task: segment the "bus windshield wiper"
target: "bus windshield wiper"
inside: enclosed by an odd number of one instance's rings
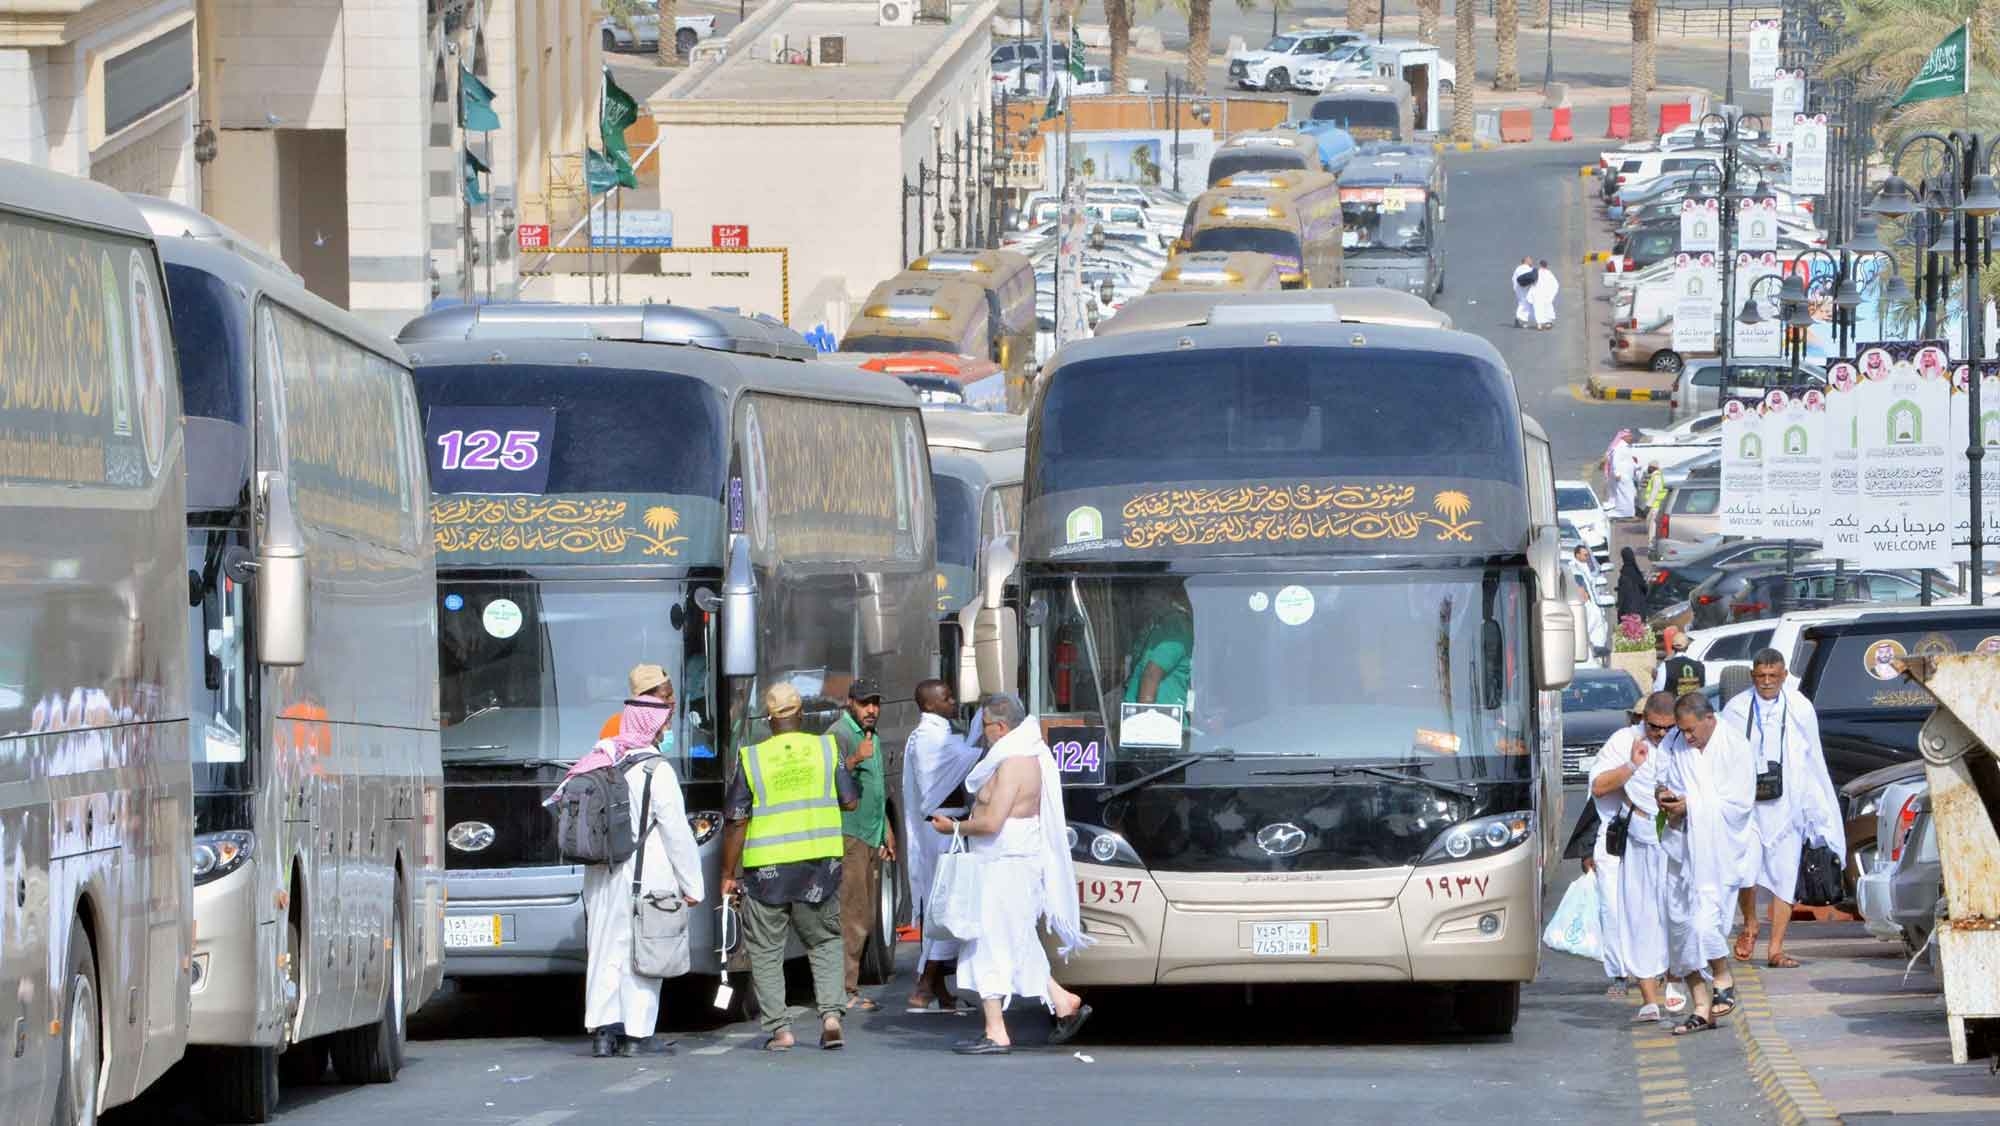
[[[1477,791],[1466,784],[1433,779],[1426,776],[1409,774],[1401,771],[1417,764],[1406,764],[1401,768],[1381,765],[1328,763],[1316,766],[1255,770],[1250,773],[1254,776],[1294,776],[1324,774],[1361,774],[1409,785],[1419,785],[1438,791],[1468,798],[1477,797]]]
[[[1235,761],[1235,752],[1233,748],[1219,748],[1213,751],[1189,755],[1134,779],[1102,792],[1098,798],[1100,805],[1105,804],[1116,798],[1144,787],[1162,778],[1186,769],[1196,763],[1209,760],[1224,761]]]

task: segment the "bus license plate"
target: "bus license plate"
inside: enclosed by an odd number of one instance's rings
[[[1311,956],[1317,954],[1320,942],[1319,924],[1315,922],[1277,922],[1273,923],[1253,923],[1253,956]]]
[[[502,927],[502,915],[478,915],[474,916],[446,916],[444,942],[447,949],[497,947],[501,945]]]

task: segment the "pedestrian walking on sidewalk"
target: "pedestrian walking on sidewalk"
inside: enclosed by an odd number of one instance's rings
[[[1634,549],[1628,546],[1621,549],[1621,563],[1616,586],[1616,614],[1621,620],[1628,615],[1637,616],[1644,619],[1647,599],[1645,576],[1638,563]]]
[[[951,721],[959,705],[951,688],[943,680],[929,679],[918,683],[914,695],[922,714],[904,749],[901,811],[905,826],[904,851],[912,898],[913,917],[920,923],[927,921],[928,897],[934,881],[938,856],[949,846],[949,840],[927,830],[932,814],[963,815],[963,808],[949,808],[961,800],[963,781],[980,758],[980,748],[954,732]],[[917,981],[906,1003],[906,1011],[918,1013],[956,1012],[959,1004],[946,985],[947,974],[959,956],[959,942],[925,935],[922,942]]]
[[[1676,734],[1666,739],[1655,800],[1667,816],[1663,841],[1667,856],[1668,971],[1688,983],[1690,1013],[1674,1029],[1675,1036],[1713,1029],[1716,1019],[1734,1010],[1736,1003],[1727,936],[1742,856],[1755,847],[1754,807],[1755,775],[1752,748],[1721,722],[1704,694],[1697,692],[1680,697],[1675,706]]]
[[[1722,722],[1733,731],[1740,731],[1756,752],[1754,760],[1761,785],[1755,806],[1756,847],[1746,857],[1745,886],[1738,895],[1744,924],[1732,952],[1740,962],[1753,958],[1758,934],[1757,890],[1761,888],[1771,896],[1768,968],[1796,968],[1800,963],[1783,950],[1805,846],[1827,847],[1837,856],[1845,857],[1844,822],[1825,761],[1816,713],[1810,701],[1788,684],[1785,658],[1777,650],[1766,648],[1752,656],[1753,691],[1738,694],[1723,711]]]
[[[844,983],[847,1008],[870,1012],[880,1009],[878,1002],[859,994],[860,965],[865,950],[876,929],[881,867],[878,861],[893,861],[896,845],[893,829],[888,825],[883,761],[876,729],[883,698],[879,688],[869,679],[856,679],[850,687],[845,711],[832,730],[844,769],[852,775],[857,787],[857,804],[842,815],[843,850],[840,892],[844,953]]]
[[[772,736],[744,749],[724,792],[723,894],[740,900],[744,940],[768,1051],[783,1052],[795,1046],[786,1000],[785,957],[788,938],[797,937],[810,962],[816,1008],[821,1020],[821,1048],[843,1047],[843,942],[841,926],[842,811],[855,808],[859,793],[854,779],[840,764],[833,737],[802,734],[802,700],[792,684],[783,681],[768,688],[763,699]]]
[[[1666,1016],[1662,979],[1668,968],[1665,904],[1667,863],[1656,825],[1656,788],[1660,774],[1660,747],[1674,730],[1674,697],[1657,691],[1643,700],[1637,725],[1614,734],[1592,763],[1590,778],[1591,795],[1601,811],[1610,807],[1612,818],[1629,814],[1624,854],[1608,859],[1601,834],[1596,860],[1601,898],[1609,888],[1609,908],[1601,930],[1608,958],[1615,952],[1620,973],[1638,985],[1644,1002],[1632,1020],[1636,1023],[1659,1021]],[[1604,877],[1606,859],[1614,860],[1609,881]]]

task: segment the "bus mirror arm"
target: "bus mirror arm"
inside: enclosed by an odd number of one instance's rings
[[[730,537],[722,594],[722,672],[725,677],[754,677],[757,673],[757,643],[758,639],[757,598],[758,588],[748,539],[739,533]]]
[[[1574,619],[1566,600],[1558,596],[1537,599],[1533,627],[1533,645],[1537,688],[1541,690],[1557,690],[1569,684],[1573,676],[1575,660]]]
[[[267,666],[294,667],[305,664],[309,611],[309,571],[302,531],[292,507],[290,486],[282,472],[260,472],[258,486],[264,509],[263,531],[255,562],[258,659]]]

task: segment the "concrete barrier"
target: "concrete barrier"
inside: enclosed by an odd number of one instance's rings
[[[1544,107],[1552,109],[1569,106],[1569,84],[1560,82],[1551,83],[1544,99]]]
[[[1629,140],[1632,133],[1630,104],[1615,104],[1610,106],[1606,139],[1619,140]]]
[[[1659,134],[1664,134],[1681,125],[1692,122],[1692,106],[1688,102],[1662,104],[1659,108]]]
[[[1490,112],[1475,112],[1475,125],[1474,134],[1475,140],[1490,143],[1498,143],[1500,135],[1499,126],[1497,115]]]
[[[1500,140],[1504,143],[1524,143],[1532,140],[1533,122],[1533,110],[1501,110],[1499,117],[1499,130]]]
[[[1552,142],[1568,142],[1574,139],[1572,127],[1572,109],[1566,105],[1552,110],[1552,122],[1548,139]]]

